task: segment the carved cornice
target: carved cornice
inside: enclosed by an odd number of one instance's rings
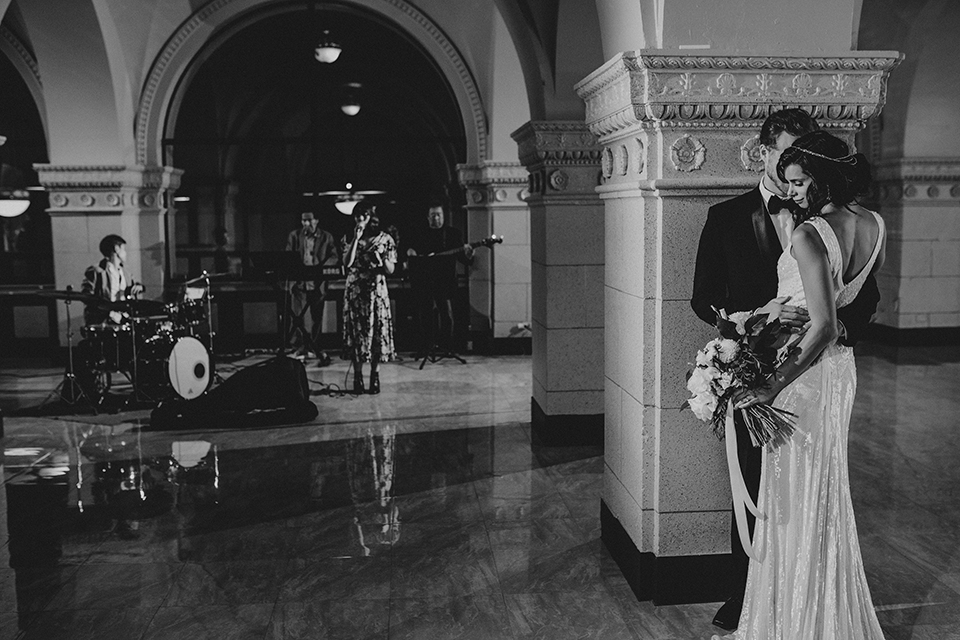
[[[520,164],[516,162],[485,162],[477,165],[458,164],[457,168],[460,184],[467,186],[473,186],[493,184],[503,184],[507,185],[518,184],[526,184],[528,177],[528,171]]]
[[[906,201],[921,203],[940,203],[955,206],[960,196],[960,158],[905,158],[880,162],[876,169],[875,184],[876,196],[879,202],[888,204]]]
[[[512,133],[511,137],[518,143],[518,152],[521,163],[532,170],[545,164],[572,166],[599,166],[601,146],[584,122],[576,121],[530,121]]]
[[[116,165],[61,165],[37,164],[33,166],[38,173],[40,183],[50,194],[51,213],[72,211],[135,208],[150,208],[166,207],[166,197],[178,188],[183,171],[169,167],[148,167]]]
[[[526,206],[524,201],[527,195],[528,171],[517,162],[485,162],[477,165],[457,165],[460,184],[466,188],[468,206],[485,206],[493,204],[508,206]]]
[[[895,160],[882,161],[876,165],[876,181],[897,181],[952,182],[960,181],[960,158],[903,158]]]
[[[878,113],[885,101],[886,78],[902,57],[896,52],[857,52],[843,56],[775,57],[720,55],[710,56],[654,53],[646,51],[622,53],[575,86],[586,105],[586,123],[601,140],[636,129],[673,127],[694,128],[755,128],[772,112],[789,105],[805,108],[827,128],[859,128],[864,120]]]

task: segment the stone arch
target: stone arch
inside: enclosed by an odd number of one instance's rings
[[[234,33],[262,15],[253,16],[253,11],[271,5],[267,0],[215,0],[195,13],[181,25],[158,56],[149,73],[140,99],[136,122],[136,155],[138,164],[162,165],[162,140],[166,123],[173,122],[185,79],[196,65],[197,59]],[[414,38],[435,61],[451,87],[461,111],[467,142],[467,162],[477,162],[486,158],[488,151],[486,118],[481,97],[472,73],[457,49],[436,24],[414,7],[402,0],[350,0],[350,4],[367,9],[389,20]],[[289,5],[275,8],[277,12],[292,10]]]
[[[34,101],[40,116],[45,138],[49,139],[46,116],[46,110],[41,77],[36,59],[13,32],[0,25],[0,52],[6,55],[25,83]]]

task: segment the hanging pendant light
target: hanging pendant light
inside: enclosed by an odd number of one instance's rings
[[[330,64],[336,61],[339,57],[342,51],[340,44],[331,36],[329,30],[324,30],[319,43],[315,50],[315,57],[317,61],[326,64]]]
[[[348,83],[345,85],[345,95],[341,105],[341,111],[346,115],[351,117],[356,115],[360,112],[361,107],[358,95],[361,85],[360,83]]]

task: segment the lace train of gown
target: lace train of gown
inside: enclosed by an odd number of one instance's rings
[[[797,430],[790,442],[772,452],[764,450],[758,507],[767,517],[756,525],[755,544],[760,562],[750,562],[744,606],[735,639],[744,640],[884,640],[874,609],[863,567],[850,492],[847,452],[848,431],[857,381],[853,350],[834,344],[825,350],[820,359],[779,395],[774,405],[798,415]],[[827,248],[840,308],[854,299],[876,260],[884,232],[883,221],[875,214],[880,227],[876,250],[860,274],[846,286],[842,282],[842,258],[838,239],[826,220],[816,217],[806,222],[817,229]],[[791,304],[806,306],[798,265],[787,247],[778,262],[779,296],[792,296]]]

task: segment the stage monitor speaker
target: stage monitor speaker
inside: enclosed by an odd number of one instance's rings
[[[318,417],[318,408],[310,401],[306,372],[302,362],[282,355],[241,369],[214,388],[192,400],[178,399],[161,403],[151,412],[150,430],[231,429],[261,427],[303,423]]]

